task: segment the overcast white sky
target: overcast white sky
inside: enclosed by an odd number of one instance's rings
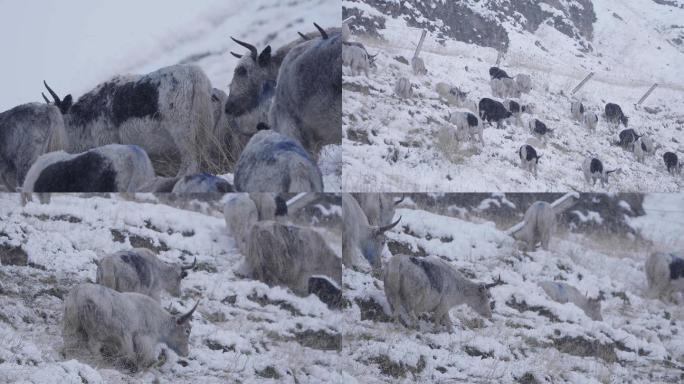
[[[192,21],[213,11],[220,3],[225,9],[227,0],[118,0],[114,1],[96,0],[0,0],[0,46],[3,52],[0,64],[0,111],[4,111],[22,103],[43,101],[39,93],[43,90],[42,82],[43,78],[61,95],[72,93],[76,96],[90,89],[94,85],[118,73],[130,72],[144,65],[146,59],[154,60],[164,48],[164,42],[181,38],[178,31],[183,30],[186,37],[189,28],[194,28]]]

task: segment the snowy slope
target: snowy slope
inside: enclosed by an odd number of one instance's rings
[[[643,270],[644,257],[654,248],[667,248],[669,244],[651,244],[643,239],[635,240],[607,233],[600,238],[572,232],[562,226],[551,243],[550,250],[522,253],[515,248],[514,241],[492,223],[472,215],[469,221],[422,210],[408,199],[395,214],[402,217],[402,225],[388,234],[391,253],[421,256],[434,255],[448,261],[472,280],[490,282],[500,275],[506,284],[492,289],[494,304],[492,321],[485,320],[467,306],[455,307],[450,314],[455,327],[452,333],[438,331],[427,321],[420,321],[420,331],[411,330],[391,321],[381,279],[350,270],[345,271],[345,295],[352,304],[344,313],[343,350],[343,367],[360,383],[408,382],[529,383],[568,383],[647,382],[670,383],[680,382],[684,371],[684,346],[681,342],[684,329],[684,312],[681,306],[645,298],[646,279]],[[545,280],[559,280],[567,282],[593,298],[603,294],[602,309],[603,321],[593,321],[574,305],[552,302],[536,283]],[[684,223],[684,214],[675,206],[662,203],[671,213],[670,218]],[[677,237],[677,228],[670,227],[665,236]],[[642,219],[658,220],[659,216],[648,213]],[[681,202],[681,196],[672,196],[669,203]],[[620,244],[620,253],[615,252],[615,244]]]
[[[677,69],[684,58],[681,46],[672,42],[684,15],[684,9],[640,0],[607,0],[592,2],[596,20],[589,36],[569,36],[551,22],[541,23],[531,32],[522,24],[499,20],[506,12],[508,1],[460,2],[485,19],[490,18],[507,32],[508,45],[500,65],[510,74],[527,73],[532,77],[534,90],[520,101],[534,106],[534,114],[523,115],[524,128],[510,125],[501,130],[485,126],[485,148],[480,148],[464,143],[459,147],[439,135],[449,113],[460,109],[442,102],[435,90],[436,83],[444,82],[460,87],[474,101],[491,96],[488,69],[496,63],[497,51],[485,44],[463,42],[472,36],[466,33],[460,41],[450,36],[444,20],[429,20],[409,7],[391,16],[368,4],[355,1],[343,1],[344,16],[355,15],[363,17],[353,38],[366,44],[371,54],[379,53],[377,67],[369,76],[352,76],[345,68],[343,99],[344,106],[344,188],[353,191],[530,191],[593,190],[601,187],[587,187],[580,171],[582,161],[589,155],[598,156],[609,169],[621,169],[608,187],[608,191],[681,191],[683,180],[666,175],[661,155],[667,151],[684,152],[684,83]],[[597,134],[591,135],[570,119],[570,91],[592,70],[596,75],[575,97],[600,115],[606,102],[619,103],[630,118],[630,127],[653,138],[659,146],[655,156],[647,157],[644,165],[636,163],[633,154],[613,145],[619,133],[600,121]],[[517,149],[531,138],[525,122],[533,117],[543,121],[556,132],[545,147],[534,144],[542,155],[537,179],[518,166]],[[411,59],[421,31],[411,26],[424,21],[430,29],[421,54],[429,73],[425,76],[416,76],[398,58]],[[408,77],[414,85],[414,97],[409,100],[398,99],[392,90],[399,77]],[[660,85],[638,111],[634,105],[652,84]],[[365,34],[369,24],[380,25],[376,34]]]
[[[331,311],[316,296],[299,297],[284,288],[268,286],[258,281],[237,277],[236,272],[243,258],[226,229],[220,210],[221,204],[203,204],[203,214],[156,203],[152,197],[148,202],[131,201],[118,197],[112,199],[65,196],[54,197],[50,205],[30,204],[21,209],[17,195],[0,195],[0,245],[5,255],[21,248],[28,257],[29,266],[1,265],[0,275],[0,382],[65,383],[173,382],[186,383],[261,382],[270,377],[283,382],[315,383],[320,382],[341,382],[342,372],[336,367],[341,330],[339,312]],[[196,256],[198,267],[182,282],[180,299],[162,295],[162,306],[173,313],[188,311],[199,298],[200,304],[192,322],[189,357],[182,358],[167,350],[166,361],[141,373],[132,375],[83,353],[71,351],[65,357],[61,353],[62,299],[71,287],[81,282],[94,281],[96,268],[93,261],[106,254],[133,246],[155,249],[165,261],[190,263]],[[323,204],[313,208],[319,218],[331,223],[321,229],[334,241],[330,245],[339,253],[339,207]],[[309,223],[312,218],[302,215],[296,220]]]

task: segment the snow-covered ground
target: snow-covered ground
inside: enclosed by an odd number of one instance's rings
[[[532,78],[534,90],[521,98],[522,103],[534,105],[534,114],[523,115],[524,128],[509,124],[500,130],[487,126],[484,133],[485,147],[480,149],[464,143],[460,148],[438,135],[449,113],[458,110],[441,101],[435,89],[437,83],[446,82],[467,92],[475,103],[484,97],[492,97],[487,70],[497,62],[497,51],[443,37],[442,33],[428,32],[421,55],[429,72],[426,76],[414,76],[410,66],[398,61],[400,56],[411,61],[421,30],[408,26],[404,16],[394,18],[363,2],[343,1],[343,7],[384,21],[384,29],[376,25],[381,39],[358,34],[352,38],[365,44],[371,54],[378,53],[377,68],[368,76],[351,76],[348,68],[344,68],[343,113],[343,186],[346,191],[456,191],[530,191],[599,190],[585,184],[580,168],[583,160],[590,155],[600,158],[608,169],[621,169],[608,186],[607,191],[642,191],[661,192],[682,190],[684,179],[666,174],[662,158],[663,152],[674,151],[684,158],[684,82],[677,69],[684,60],[683,48],[670,42],[684,18],[684,8],[640,0],[593,0],[597,20],[593,25],[592,53],[582,49],[578,41],[543,23],[532,33],[508,22],[502,23],[510,39],[509,48],[499,65],[510,74],[528,73]],[[596,135],[586,131],[570,118],[570,92],[590,71],[596,74],[575,97],[600,116],[607,102],[619,103],[630,120],[629,127],[652,138],[659,146],[655,155],[647,157],[644,164],[637,163],[633,154],[613,145],[619,134],[600,121]],[[542,155],[537,179],[520,168],[517,150],[531,138],[526,121],[537,117],[555,131],[546,146],[534,145]],[[408,77],[414,85],[414,97],[405,101],[394,95],[394,85],[400,77]],[[469,7],[486,17],[496,1],[466,1]],[[660,85],[640,108],[634,108],[637,102],[654,82]],[[440,19],[432,24],[441,27]]]
[[[270,287],[258,281],[239,277],[235,273],[243,259],[226,227],[218,202],[201,204],[192,211],[158,203],[155,198],[147,197],[134,201],[117,196],[112,198],[65,196],[55,196],[49,205],[31,203],[22,209],[18,195],[0,194],[0,251],[4,258],[19,248],[28,256],[28,266],[0,265],[0,383],[127,383],[140,382],[209,383],[277,381],[307,383],[344,382],[338,364],[341,335],[340,312],[330,310],[316,296],[300,297],[281,287]],[[190,263],[196,256],[198,265],[181,284],[181,296],[177,299],[163,293],[162,306],[173,313],[188,311],[199,298],[200,303],[192,322],[189,357],[179,357],[171,351],[166,351],[166,361],[141,373],[131,374],[84,353],[63,355],[61,331],[64,295],[76,284],[95,280],[95,261],[106,254],[131,247],[153,248],[164,261]],[[329,222],[318,227],[331,239],[331,246],[340,254],[339,206],[318,203],[310,208],[296,218],[301,223]]]
[[[237,60],[229,51],[242,53],[245,49],[231,41],[230,36],[249,42],[261,50],[270,44],[274,50],[298,38],[297,32],[314,32],[314,21],[325,28],[339,26],[341,21],[341,10],[338,2],[329,0],[230,0],[200,0],[189,2],[184,0],[110,1],[68,0],[64,1],[22,1],[0,0],[0,41],[8,56],[0,66],[0,112],[28,102],[43,102],[40,92],[46,92],[41,81],[45,80],[61,96],[71,93],[76,99],[99,84],[118,74],[145,74],[163,67],[181,63],[198,65],[206,72],[214,87],[227,92]],[[326,191],[341,191],[339,168],[341,153],[339,146],[329,146],[319,162],[323,172]]]
[[[446,260],[472,280],[491,283],[499,275],[506,284],[492,289],[494,304],[492,321],[485,320],[467,306],[456,307],[450,313],[455,327],[452,333],[438,331],[427,321],[420,321],[420,331],[410,330],[390,320],[382,280],[367,274],[346,270],[344,276],[345,296],[352,304],[344,313],[342,367],[360,383],[406,382],[531,383],[650,383],[679,383],[684,375],[684,312],[682,305],[645,298],[646,279],[643,269],[644,258],[654,249],[679,251],[678,245],[660,241],[680,237],[682,227],[659,225],[657,234],[642,231],[643,238],[601,232],[601,237],[581,234],[561,225],[551,243],[550,250],[524,253],[517,250],[513,240],[494,223],[478,218],[476,210],[471,211],[470,220],[451,217],[441,212],[423,210],[408,198],[395,213],[402,218],[401,225],[388,234],[388,249],[393,253],[420,256],[434,255]],[[570,284],[592,297],[602,296],[602,321],[592,321],[574,304],[560,304],[551,300],[536,283],[545,280],[559,280]],[[662,222],[661,211],[667,211],[668,219],[684,225],[683,195],[647,195],[644,205],[647,214],[639,218],[642,224]],[[610,249],[619,243],[619,252]]]

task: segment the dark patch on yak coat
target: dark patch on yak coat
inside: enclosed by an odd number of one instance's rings
[[[444,283],[441,273],[440,268],[430,262],[426,261],[422,258],[414,257],[409,257],[410,261],[415,265],[421,268],[425,273],[429,281],[432,288],[439,292],[443,291]]]
[[[669,265],[670,272],[670,276],[671,280],[679,279],[680,278],[684,278],[684,259],[678,257],[671,254],[671,261]]]
[[[484,98],[480,100],[479,105],[480,117],[484,120],[491,122],[497,122],[504,119],[508,118],[512,116],[511,112],[508,111],[503,104],[497,101],[488,98]]]
[[[663,156],[664,161],[668,171],[672,171],[670,170],[678,165],[678,158],[676,154],[672,152],[666,152]]]
[[[634,143],[639,137],[633,129],[628,129],[621,131],[619,134],[619,140],[620,138],[619,144],[622,146],[626,146]]]
[[[474,115],[470,113],[467,113],[467,121],[469,125],[469,126],[473,127],[477,126],[479,122],[478,118]]]
[[[129,119],[151,117],[157,120],[161,119],[159,108],[159,84],[146,77],[137,81],[124,82],[120,79],[116,79],[106,82],[95,90],[82,96],[68,112],[72,125],[85,126],[99,119],[104,119],[113,122],[117,127]]]
[[[121,260],[128,264],[134,268],[139,279],[139,280],[143,286],[149,286],[151,282],[151,272],[150,267],[148,263],[144,258],[137,254],[133,252],[127,252],[127,253],[120,255]]]
[[[276,206],[275,216],[286,216],[288,213],[288,208],[285,199],[280,196],[276,196],[275,198],[275,202]]]
[[[524,148],[526,151],[526,156],[525,160],[530,161],[538,158],[537,152],[536,151],[532,146],[528,145],[523,145],[520,150],[521,155]]]
[[[593,173],[603,173],[603,167],[602,163],[599,159],[593,158],[592,158],[590,166],[590,172]]]
[[[72,159],[58,162],[50,165],[43,169],[35,183],[33,192],[53,192],[66,193],[85,192],[98,193],[117,192],[118,190],[116,181],[117,173],[113,165],[109,159],[95,152],[87,152]]]
[[[489,73],[492,79],[512,78],[505,72],[505,71],[497,67],[491,67],[489,71]]]
[[[545,135],[549,130],[545,124],[537,119],[535,119],[535,121],[534,132],[541,135]]]
[[[116,126],[119,126],[126,121],[132,118],[140,118],[151,117],[158,120],[160,119],[159,108],[159,84],[154,84],[151,80],[147,79],[132,83],[121,84],[115,92],[112,106],[113,116],[113,120]]]

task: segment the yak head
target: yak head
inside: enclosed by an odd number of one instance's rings
[[[239,132],[245,134],[253,134],[257,123],[263,121],[268,121],[267,117],[271,100],[275,93],[276,82],[281,61],[272,56],[271,47],[267,46],[260,54],[255,46],[233,38],[236,43],[248,49],[250,53],[243,55],[231,52],[232,55],[239,59],[230,86],[230,91],[224,109],[226,114],[237,126]]]
[[[164,340],[169,347],[181,356],[188,356],[189,352],[189,338],[191,331],[191,326],[190,322],[194,313],[198,306],[199,300],[192,309],[188,313],[171,319],[173,323],[169,323],[170,329]]]

